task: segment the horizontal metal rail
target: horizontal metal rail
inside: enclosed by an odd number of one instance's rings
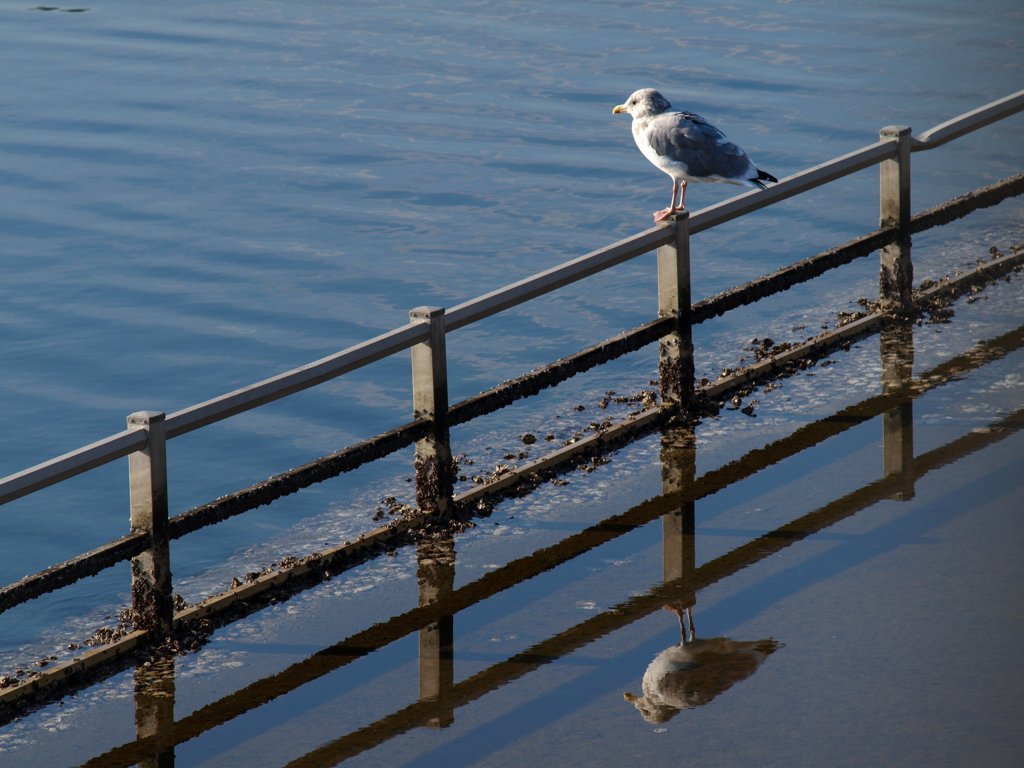
[[[266,380],[171,414],[166,420],[166,434],[168,438],[178,436],[237,414],[309,388],[411,347],[426,340],[428,332],[424,324],[412,323],[349,348],[336,354]],[[145,431],[125,431],[0,480],[0,505],[146,448],[147,439]]]
[[[545,271],[454,307],[446,312],[446,331],[452,331],[527,301],[644,254],[673,240],[674,232],[670,227],[658,226]]]
[[[758,210],[879,163],[896,155],[898,144],[894,141],[880,141],[786,178],[764,190],[754,190],[698,211],[690,216],[690,234],[696,234],[751,212]]]
[[[411,323],[328,357],[274,377],[171,414],[166,418],[166,434],[168,438],[175,437],[314,386],[409,348],[428,339],[428,326],[423,323]]]
[[[938,125],[912,139],[911,152],[925,151],[942,145],[952,140],[1016,113],[1024,110],[1024,89],[1016,93],[995,101]]]
[[[169,522],[169,538],[178,539],[194,531],[272,502],[277,499],[356,468],[363,464],[388,455],[412,444],[427,435],[430,421],[419,419],[395,429],[284,473],[171,518]]]
[[[569,378],[577,373],[641,347],[656,340],[665,321],[661,320],[645,325],[469,399],[452,407],[450,417],[454,426],[478,415],[492,412],[503,405]],[[894,229],[886,229],[873,232],[743,285],[694,303],[692,307],[692,322],[699,323],[735,308],[782,291],[854,260],[868,255],[892,240]],[[145,446],[145,435],[141,432],[123,432],[6,478],[0,482],[0,505],[124,456]],[[995,205],[1009,197],[1024,194],[1024,172],[914,215],[911,221],[911,231],[915,234],[963,217],[975,210]],[[183,414],[194,412],[202,406],[196,406],[168,417],[168,422]],[[354,347],[326,360],[332,360],[358,349]],[[224,400],[252,388],[245,389],[216,400]],[[548,383],[528,383],[531,379],[544,380]],[[643,334],[644,338],[637,341],[632,334]],[[490,400],[502,400],[499,405]],[[183,433],[176,431],[168,436]]]
[[[660,318],[643,324],[600,343],[515,378],[451,406],[449,410],[449,423],[454,426],[496,411],[520,399],[538,394],[545,389],[567,380],[578,374],[640,349],[657,341],[669,331],[673,322],[672,318]]]
[[[146,433],[141,431],[124,431],[5,478],[0,483],[0,504],[8,502],[133,453],[145,448],[147,443]]]
[[[655,227],[639,234],[452,308],[446,315],[446,330],[454,330],[636,257],[673,240],[672,230],[667,227]],[[896,155],[896,142],[881,141],[785,179],[766,190],[756,190],[702,210],[690,215],[690,233],[695,234],[750,212],[757,210],[876,164]]]

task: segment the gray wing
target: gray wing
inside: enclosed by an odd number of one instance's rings
[[[688,175],[698,178],[719,176],[728,179],[745,180],[757,176],[757,169],[742,148],[727,140],[724,134],[699,115],[687,113],[666,113],[657,116],[651,120],[646,129],[646,135],[651,145],[657,153],[686,166]]]

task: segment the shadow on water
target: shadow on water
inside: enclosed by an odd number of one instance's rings
[[[645,617],[666,609],[678,615],[681,640],[655,656],[643,677],[643,696],[625,695],[650,723],[663,723],[683,710],[705,705],[754,674],[783,645],[773,639],[698,638],[692,616],[698,592],[886,499],[909,500],[915,496],[915,483],[925,475],[1002,440],[1024,427],[1024,408],[915,458],[913,450],[913,401],[921,395],[1002,358],[1024,345],[1024,326],[978,345],[913,379],[913,339],[910,327],[894,324],[882,334],[882,393],[816,422],[701,477],[696,477],[696,441],[693,425],[666,425],[661,432],[662,494],[546,548],[507,564],[455,590],[455,540],[445,536],[417,544],[419,607],[359,633],[174,722],[174,659],[157,659],[137,669],[135,679],[137,739],[86,762],[87,766],[173,766],[175,746],[209,731],[414,632],[419,632],[419,700],[369,725],[327,743],[288,764],[294,766],[333,766],[416,728],[444,729],[455,722],[456,710]],[[658,519],[662,519],[663,583],[457,683],[454,678],[454,616],[461,611]],[[883,477],[697,567],[695,551],[695,502],[876,416],[882,416]],[[511,737],[480,730],[469,737],[484,738],[490,746]],[[605,669],[585,676],[584,690],[609,677]],[[529,728],[535,717],[529,717],[515,728]],[[620,659],[623,668],[636,660]]]

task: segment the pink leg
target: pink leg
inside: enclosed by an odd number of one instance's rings
[[[683,202],[686,190],[687,182],[673,179],[672,197],[670,207],[658,212],[654,213],[654,220],[657,222],[665,219],[673,214],[683,210]],[[677,190],[679,193],[679,203],[677,207],[676,202]]]
[[[675,205],[675,201],[679,184],[677,180],[673,179],[672,195],[669,207],[660,211],[654,213],[653,215],[656,222],[661,221],[676,212]]]

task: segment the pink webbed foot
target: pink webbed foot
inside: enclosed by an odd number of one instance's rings
[[[679,208],[673,209],[667,208],[653,214],[655,222],[660,222],[675,214],[683,211],[685,209]]]

